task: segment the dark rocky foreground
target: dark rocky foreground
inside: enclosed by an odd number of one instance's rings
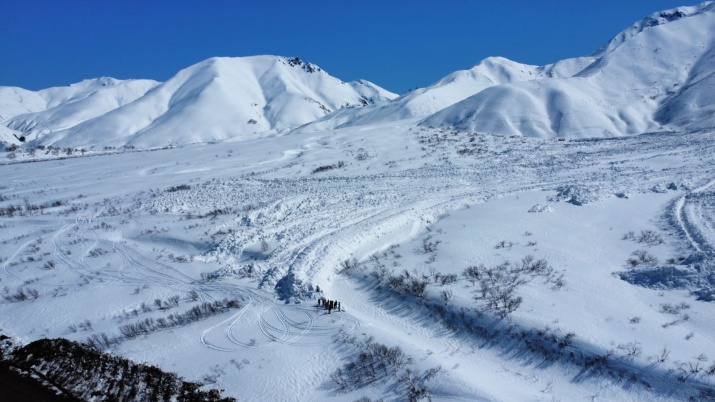
[[[32,378],[28,375],[22,374],[12,369],[10,365],[4,362],[0,362],[0,388],[2,391],[2,400],[9,402],[57,402],[78,401],[78,399],[56,392],[39,380]]]
[[[3,401],[71,401],[81,400],[102,401],[198,401],[235,402],[235,399],[221,396],[219,391],[214,389],[206,391],[200,389],[200,384],[185,381],[173,373],[167,373],[154,366],[138,364],[126,359],[101,352],[88,346],[64,339],[42,339],[21,347],[12,344],[7,337],[0,335],[0,356],[4,357],[0,364],[0,386]],[[11,367],[30,373],[59,390],[59,394],[39,381],[17,373]]]

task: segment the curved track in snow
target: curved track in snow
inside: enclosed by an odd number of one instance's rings
[[[680,228],[685,235],[691,246],[698,252],[712,253],[715,248],[715,194],[710,190],[715,184],[715,180],[711,180],[706,184],[695,189],[684,195],[677,200],[675,206],[675,215]]]

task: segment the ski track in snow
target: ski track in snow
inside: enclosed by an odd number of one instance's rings
[[[694,211],[698,219],[690,219],[686,213],[686,205],[691,209],[698,210],[702,208],[703,199],[699,199],[693,196],[702,193],[715,185],[715,180],[711,180],[706,184],[695,189],[679,198],[676,203],[676,209],[675,214],[681,229],[694,249],[699,252],[705,252],[712,253],[713,247],[712,240],[715,240],[715,236],[713,236],[713,227],[709,221],[712,217],[712,210],[698,214]]]

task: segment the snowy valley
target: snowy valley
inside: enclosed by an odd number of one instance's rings
[[[65,338],[134,362],[153,365],[237,400],[689,400],[715,400],[715,130],[712,99],[714,2],[655,13],[627,29],[591,55],[543,66],[529,66],[495,57],[400,97],[366,81],[345,83],[300,59],[272,56],[211,59],[187,68],[168,81],[98,79],[37,92],[0,87],[3,152],[0,157],[0,325],[0,352],[41,339]],[[72,390],[85,399],[102,401],[102,392],[130,399],[100,377]],[[328,311],[317,303],[320,297],[341,302],[341,311]],[[49,376],[48,364],[33,368]]]

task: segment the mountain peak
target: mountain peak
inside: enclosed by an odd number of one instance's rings
[[[715,67],[712,62],[715,47],[712,41],[712,33],[715,28],[715,2],[707,2],[698,6],[678,8],[655,13],[624,30],[591,56],[557,63],[565,67],[553,74],[554,68],[546,66],[538,70],[547,74],[532,80],[511,80],[499,85],[493,85],[424,119],[422,123],[427,126],[444,127],[465,131],[549,138],[583,138],[631,135],[666,129],[683,129],[715,126],[715,107],[711,89],[715,78]]]
[[[310,73],[318,72],[322,71],[320,67],[308,62],[304,62],[298,57],[283,57],[287,62],[289,66],[301,68],[304,71]]]
[[[74,83],[69,85],[70,87],[75,86],[88,86],[92,85],[105,86],[112,86],[117,85],[123,82],[123,80],[115,79],[116,78],[101,76],[103,77],[99,77],[90,79],[86,79],[78,83]]]
[[[616,35],[616,36],[592,54],[595,57],[599,57],[615,49],[628,39],[633,37],[651,28],[663,25],[706,12],[711,12],[715,10],[715,1],[708,1],[695,6],[684,6],[653,13],[636,22]]]
[[[86,80],[68,87],[58,87],[39,91],[37,106],[30,109],[10,106],[23,100],[12,91],[7,91],[8,107],[0,103],[0,115],[10,116],[3,124],[32,143],[65,147],[95,147],[132,145],[138,147],[162,147],[169,141],[173,144],[207,142],[268,132],[277,132],[303,125],[347,106],[363,106],[387,101],[395,95],[367,81],[347,83],[333,77],[316,65],[294,57],[261,55],[245,57],[212,57],[181,70],[175,76],[163,83],[146,80],[120,80],[104,77]]]

